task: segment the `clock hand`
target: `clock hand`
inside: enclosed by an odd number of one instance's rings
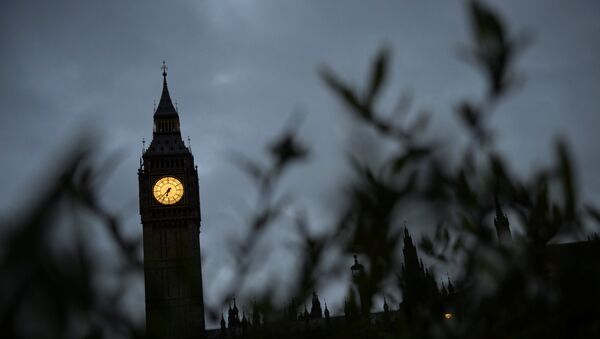
[[[171,188],[169,187],[167,190],[162,196],[164,196],[168,197],[169,191],[170,193]]]

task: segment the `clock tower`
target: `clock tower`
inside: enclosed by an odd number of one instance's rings
[[[198,174],[190,148],[186,147],[181,137],[179,115],[171,100],[167,85],[167,69],[163,61],[163,88],[159,104],[154,113],[154,124],[152,140],[148,148],[143,151],[138,172],[140,211],[143,230],[144,272],[145,287],[146,329],[148,338],[164,339],[193,338],[203,338],[205,330],[199,231],[201,221]]]

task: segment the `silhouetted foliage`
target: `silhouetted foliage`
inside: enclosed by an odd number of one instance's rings
[[[388,79],[391,51],[383,48],[374,59],[366,89],[353,88],[328,68],[321,71],[321,75],[327,85],[346,107],[350,117],[375,131],[385,141],[397,144],[395,151],[388,152],[382,165],[361,162],[361,154],[352,154],[349,162],[355,177],[342,188],[345,206],[339,213],[338,221],[327,234],[313,238],[300,214],[303,268],[298,289],[289,292],[300,300],[307,300],[310,290],[342,274],[339,270],[319,271],[319,266],[330,253],[341,250],[339,267],[348,267],[345,259],[356,253],[365,264],[362,273],[353,276],[346,304],[348,332],[341,328],[327,334],[332,337],[400,337],[496,337],[587,336],[598,332],[598,312],[593,309],[599,295],[592,286],[600,281],[598,265],[576,256],[587,252],[599,254],[597,241],[568,245],[548,245],[561,239],[582,239],[584,225],[599,218],[594,208],[583,208],[579,201],[571,157],[566,143],[560,139],[556,145],[556,160],[554,165],[536,171],[526,180],[510,172],[507,160],[496,147],[490,118],[495,109],[517,84],[514,67],[516,56],[527,41],[526,36],[515,37],[509,32],[497,14],[481,2],[470,1],[469,8],[473,45],[464,54],[482,70],[488,88],[482,100],[464,99],[456,107],[456,112],[472,139],[458,157],[463,160],[456,164],[447,160],[453,157],[440,141],[426,138],[427,116],[408,121],[407,114],[381,112],[377,104]],[[412,292],[400,259],[403,214],[416,207],[434,217],[435,233],[425,231],[419,242],[420,253],[428,255],[435,265],[424,272],[426,276],[435,277],[435,266],[448,267],[456,273],[440,290],[457,292],[449,305],[437,304],[426,289]],[[377,296],[402,294],[399,315],[386,327],[375,327],[366,314],[375,309],[373,303]],[[514,230],[522,227],[523,233],[515,232],[510,242],[501,242],[495,234],[493,220],[497,223],[511,223]],[[452,319],[444,319],[443,309],[452,309]],[[496,223],[498,237],[503,238],[501,227],[509,227]],[[411,228],[433,229],[427,225],[407,225]],[[431,280],[438,286],[444,282],[438,277]],[[427,279],[413,286],[427,285]],[[410,299],[421,305],[410,306]],[[276,207],[270,214],[278,215]]]
[[[62,169],[29,210],[15,215],[15,220],[5,222],[0,261],[0,327],[3,338],[92,338],[115,337],[142,338],[143,334],[139,321],[123,307],[123,294],[132,277],[140,277],[141,265],[137,252],[141,243],[124,238],[119,229],[117,219],[99,204],[98,195],[101,173],[107,169],[92,162],[91,150],[82,144],[67,157]],[[101,260],[107,256],[99,257],[91,235],[102,231],[116,252],[113,260]]]

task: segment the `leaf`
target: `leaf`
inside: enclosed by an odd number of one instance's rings
[[[505,35],[503,25],[497,14],[490,8],[478,1],[471,1],[471,11],[472,29],[478,41],[494,40],[500,43],[505,42]]]
[[[370,83],[365,101],[369,107],[373,102],[379,93],[382,86],[385,82],[388,70],[388,66],[391,52],[388,48],[382,48],[379,52],[372,66]]]
[[[475,38],[475,50],[473,53],[480,65],[485,71],[488,78],[490,87],[489,92],[492,97],[498,97],[505,91],[511,82],[509,69],[516,48],[514,43],[508,41],[502,21],[499,17],[492,9],[478,1],[471,1],[470,6],[471,29]]]
[[[473,105],[467,102],[462,102],[456,110],[456,111],[459,116],[469,129],[475,131],[479,129],[481,117],[481,111]]]
[[[331,71],[325,69],[320,72],[322,78],[329,87],[348,105],[352,108],[354,112],[359,114],[363,118],[370,119],[369,110],[366,110],[352,89],[347,86],[341,81]]]
[[[278,166],[283,166],[293,161],[304,159],[309,154],[308,148],[296,139],[294,133],[287,131],[289,132],[284,133],[281,137],[270,145],[269,148],[270,153],[273,158]]]

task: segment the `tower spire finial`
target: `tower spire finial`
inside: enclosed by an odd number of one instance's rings
[[[167,68],[166,63],[164,59],[161,67],[163,77],[165,77],[166,79],[167,74],[168,66]]]
[[[163,78],[163,87],[161,96],[157,107],[155,107],[155,111],[154,115],[155,117],[159,116],[166,117],[168,116],[175,117],[177,116],[177,111],[175,107],[172,102],[171,98],[169,94],[167,83],[167,72],[168,68],[164,59],[161,67]]]

